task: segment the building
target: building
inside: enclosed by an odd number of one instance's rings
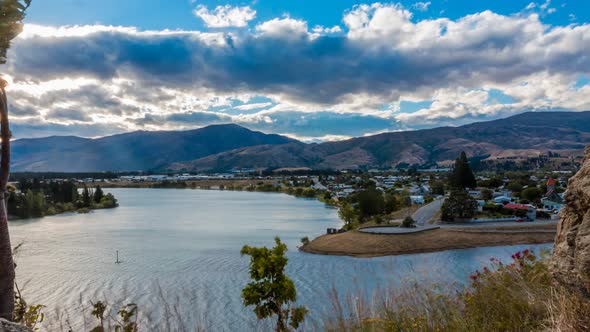
[[[564,203],[563,197],[556,191],[556,184],[553,178],[549,178],[547,182],[547,192],[541,200],[543,205],[545,209],[555,211],[559,211],[563,207]]]
[[[504,205],[504,208],[516,210],[524,210],[528,213],[526,213],[526,217],[529,221],[533,221],[536,220],[536,207],[533,206],[529,204],[508,204]]]
[[[424,196],[418,195],[412,195],[410,197],[412,204],[424,204],[425,202]]]

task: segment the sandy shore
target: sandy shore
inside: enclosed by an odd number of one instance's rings
[[[300,248],[304,252],[329,255],[342,255],[358,257],[372,257],[430,252],[488,246],[550,243],[554,241],[556,230],[556,225],[526,225],[528,226],[496,227],[480,227],[448,228],[436,229],[425,232],[409,234],[370,234],[354,231],[339,234],[319,236],[308,244]]]

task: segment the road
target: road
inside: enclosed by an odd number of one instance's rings
[[[412,216],[418,226],[423,226],[429,222],[436,214],[440,209],[443,203],[444,198],[439,198],[417,210]]]

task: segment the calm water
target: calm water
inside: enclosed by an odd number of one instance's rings
[[[83,214],[69,214],[28,221],[11,222],[10,226],[14,244],[25,242],[17,257],[17,278],[29,302],[45,304],[54,318],[56,308],[62,309],[62,321],[65,316],[64,309],[80,308],[80,301],[86,306],[90,300],[108,299],[111,303],[132,301],[139,304],[143,313],[142,320],[145,325],[164,326],[163,315],[166,309],[163,298],[170,308],[180,304],[182,318],[188,325],[205,327],[212,331],[253,331],[267,328],[256,321],[252,312],[241,305],[240,293],[248,278],[246,257],[240,257],[239,250],[244,245],[272,245],[274,236],[278,235],[290,247],[288,273],[297,285],[299,301],[312,311],[305,329],[313,330],[321,326],[321,317],[331,309],[327,294],[334,286],[341,293],[370,294],[381,288],[389,288],[411,280],[441,283],[464,283],[471,272],[485,264],[491,257],[504,258],[525,247],[550,248],[550,245],[477,248],[436,253],[364,259],[358,258],[312,255],[298,252],[296,248],[302,236],[314,237],[324,233],[326,228],[340,225],[336,210],[316,201],[271,193],[162,189],[110,189],[120,201],[120,207]],[[69,319],[75,327],[81,323],[73,311]],[[114,264],[116,249],[123,264]]]

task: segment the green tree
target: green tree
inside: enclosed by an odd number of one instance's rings
[[[344,202],[340,207],[338,211],[339,216],[345,223],[345,229],[349,229],[353,227],[353,225],[357,223],[358,221],[358,216],[354,208],[348,202]]]
[[[97,204],[99,204],[104,196],[104,193],[100,186],[98,185],[95,190],[94,193],[94,202]]]
[[[511,182],[507,185],[507,189],[508,189],[512,192],[514,196],[516,196],[520,197],[521,193],[522,189],[523,191],[523,187],[520,183],[516,182]]]
[[[82,207],[90,207],[92,202],[92,197],[89,190],[85,184],[84,186],[81,197],[81,203]]]
[[[453,221],[457,218],[465,219],[474,217],[477,209],[477,202],[463,189],[458,189],[451,191],[450,197],[446,199],[441,208],[441,219],[444,221]]]
[[[522,198],[531,202],[535,201],[541,198],[543,194],[540,188],[536,187],[529,187],[523,190],[522,189],[521,196]]]
[[[357,197],[359,211],[362,218],[376,215],[384,212],[385,204],[384,198],[382,193],[376,189],[370,188],[359,193]]]
[[[384,212],[388,214],[398,210],[400,209],[400,203],[396,196],[392,194],[386,194],[384,200],[385,201],[384,206]]]
[[[0,131],[1,145],[0,168],[0,318],[11,320],[13,316],[15,295],[14,290],[15,269],[12,254],[8,224],[7,203],[8,197],[6,196],[8,180],[10,173],[10,147],[11,133],[9,127],[7,94],[5,90],[7,83],[4,79],[0,78]],[[32,0],[2,0],[0,3],[0,64],[5,64],[7,53],[11,42],[22,30],[25,13]]]
[[[279,332],[288,331],[298,328],[303,321],[308,311],[305,307],[293,307],[292,305],[296,300],[296,289],[292,280],[285,275],[285,268],[289,260],[285,257],[287,246],[280,241],[280,238],[275,237],[275,246],[271,249],[264,247],[256,247],[244,246],[241,251],[241,255],[249,255],[250,259],[249,270],[251,281],[242,291],[242,298],[245,306],[254,306],[253,310],[258,319],[266,319],[270,317],[276,316],[277,321],[275,331]]]
[[[493,198],[493,194],[492,190],[488,189],[489,188],[485,188],[481,190],[481,194],[480,195],[483,200],[491,200]]]
[[[444,195],[445,193],[445,189],[444,184],[442,181],[438,180],[431,182],[431,190],[432,194],[437,195]]]
[[[472,188],[476,187],[476,180],[470,166],[465,152],[461,152],[460,156],[456,159],[454,168],[449,181],[452,187],[457,188]]]

